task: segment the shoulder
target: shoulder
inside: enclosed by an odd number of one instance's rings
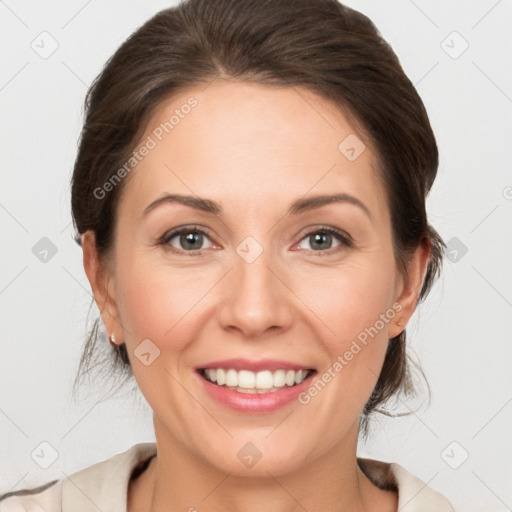
[[[123,453],[119,453],[107,459],[82,469],[62,479],[52,481],[31,489],[24,489],[0,495],[0,512],[96,512],[100,510],[110,510],[114,502],[120,511],[125,509],[127,498],[127,487],[130,479],[143,469],[144,465],[156,454],[156,443],[140,443],[133,446]]]
[[[47,512],[60,510],[61,504],[62,480],[54,480],[34,488],[20,490],[6,493],[0,496],[0,512]]]
[[[126,510],[127,502],[127,489],[131,478],[145,466],[156,453],[156,443],[139,443],[124,452],[120,453],[77,472],[66,478],[63,483],[62,498],[62,504],[63,512],[96,512],[100,510],[110,510],[114,505],[120,510]]]
[[[391,463],[365,458],[358,458],[358,463],[360,468],[373,483],[380,488],[388,490],[392,489],[398,491],[398,509],[402,512],[455,512],[453,507],[446,497],[429,486],[423,481],[409,472],[403,467],[396,463]]]

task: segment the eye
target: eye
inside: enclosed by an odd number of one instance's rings
[[[319,228],[306,234],[297,246],[310,252],[324,253],[333,249],[340,250],[346,247],[352,247],[353,243],[351,237],[347,234],[332,228]]]
[[[190,226],[174,230],[165,234],[158,243],[171,252],[193,255],[201,254],[201,250],[214,247],[215,246],[206,232],[200,228],[194,226]],[[296,246],[300,249],[305,249],[309,252],[320,253],[328,253],[335,252],[344,248],[352,247],[353,243],[351,237],[346,233],[330,228],[319,228],[306,234]],[[210,245],[203,246],[209,241]]]
[[[202,249],[211,247],[202,245],[209,240],[212,247],[213,245],[209,237],[202,229],[195,227],[187,227],[178,229],[165,234],[158,243],[173,252],[182,253],[188,253],[199,254]]]

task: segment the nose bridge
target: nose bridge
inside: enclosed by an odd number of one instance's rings
[[[224,328],[236,328],[241,331],[247,336],[254,336],[264,333],[267,329],[276,328],[287,328],[291,320],[291,309],[290,298],[286,292],[286,288],[276,276],[276,263],[275,258],[270,249],[264,249],[254,237],[247,237],[238,246],[234,255],[234,269],[229,275],[229,284],[223,297],[220,314],[220,321]]]

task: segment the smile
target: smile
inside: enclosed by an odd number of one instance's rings
[[[209,368],[200,370],[201,376],[206,380],[220,387],[224,387],[231,390],[241,393],[254,394],[259,394],[276,392],[286,387],[293,387],[300,384],[316,370],[307,370],[279,369],[274,371],[266,370],[256,372],[248,370],[238,370],[231,368],[227,369],[223,368]]]

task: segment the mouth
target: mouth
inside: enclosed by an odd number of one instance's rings
[[[200,368],[197,370],[200,376],[208,382],[218,387],[245,394],[261,394],[274,393],[298,386],[316,374],[316,369],[302,369],[280,368],[273,370],[266,370],[254,371],[246,369],[240,369],[221,367],[211,367],[207,368]]]

